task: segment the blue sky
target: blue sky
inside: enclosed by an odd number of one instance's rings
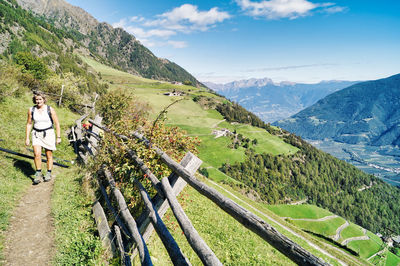
[[[157,56],[171,60],[184,68],[201,81],[221,83],[250,78],[271,78],[274,82],[286,81],[314,83],[324,80],[366,80],[383,78],[400,72],[400,1],[396,0],[335,1],[309,0],[253,0],[201,1],[156,0],[152,1],[134,0],[127,1],[83,0],[66,0],[71,4],[81,7],[101,22],[106,22],[116,27],[121,27],[136,37]]]

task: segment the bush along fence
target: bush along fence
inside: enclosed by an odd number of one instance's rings
[[[112,134],[123,141],[132,138],[136,138],[149,149],[153,149],[163,162],[172,170],[172,174],[159,180],[137,155],[133,150],[128,150],[126,154],[141,171],[147,175],[157,192],[156,196],[151,198],[146,190],[138,180],[134,180],[134,184],[138,189],[145,206],[145,211],[135,220],[129,211],[123,195],[115,184],[112,173],[107,165],[103,165],[97,174],[97,181],[102,195],[109,211],[114,216],[109,218],[115,221],[112,231],[103,208],[98,200],[93,204],[93,211],[99,233],[105,247],[112,251],[113,255],[120,254],[122,265],[131,265],[131,257],[138,254],[142,265],[152,265],[146,243],[154,229],[165,247],[174,265],[191,265],[161,219],[170,206],[188,242],[204,265],[223,265],[211,249],[199,235],[176,198],[187,183],[215,203],[244,226],[258,235],[294,262],[303,265],[328,265],[327,263],[312,254],[280,233],[270,225],[254,214],[250,212],[212,188],[200,181],[194,176],[202,161],[190,152],[187,153],[180,163],[175,162],[165,152],[153,145],[142,135],[135,132],[129,137],[113,132],[101,124],[101,117],[96,116],[94,120],[89,120],[92,126],[92,131],[85,130],[80,124],[86,117],[82,116],[71,130],[74,140],[75,150],[83,162],[87,162],[89,156],[94,156],[100,139],[99,135],[101,130],[108,134]],[[132,244],[135,248],[132,253],[127,251]],[[110,195],[106,192],[109,187]]]

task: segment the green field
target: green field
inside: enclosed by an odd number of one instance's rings
[[[357,237],[364,236],[364,235],[363,231],[361,227],[355,224],[351,223],[350,224],[350,225],[343,230],[340,237],[339,242],[341,242],[349,238],[353,237]]]
[[[329,237],[335,235],[336,233],[337,228],[344,224],[345,220],[344,219],[340,217],[335,217],[337,218],[330,219],[326,221],[320,221],[310,222],[311,221],[294,220],[290,221],[293,223],[297,226],[303,229],[311,232]]]
[[[379,251],[383,248],[382,241],[380,238],[370,232],[367,232],[367,234],[370,238],[370,240],[360,240],[352,241],[346,246],[348,247],[356,252],[363,258],[368,258]]]
[[[268,206],[269,209],[281,217],[289,217],[295,219],[307,218],[308,219],[317,219],[332,215],[334,214],[324,209],[318,207],[314,205],[304,204],[302,205],[272,205]]]
[[[266,207],[270,210],[281,217],[289,217],[295,219],[319,219],[328,216],[333,215],[333,213],[313,205],[303,204],[305,205],[272,205]],[[336,234],[336,229],[346,221],[342,218],[338,217],[323,222],[313,221],[289,220],[293,224],[305,230],[322,235],[329,238]],[[382,240],[377,236],[367,230],[367,236],[371,239],[367,240],[358,240],[350,241],[347,245],[347,247],[356,252],[362,259],[366,259],[383,249]],[[340,238],[337,242],[340,243],[349,238],[354,237],[364,236],[364,234],[361,227],[352,223],[342,230]],[[386,263],[382,265],[399,265],[400,261],[400,258],[390,252],[386,252],[385,259],[387,258]],[[376,265],[383,262],[380,255],[370,262]]]

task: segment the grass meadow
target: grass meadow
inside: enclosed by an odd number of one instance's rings
[[[355,224],[351,223],[350,224],[350,225],[344,229],[343,230],[341,233],[340,237],[339,242],[341,242],[349,238],[354,237],[359,237],[364,236],[364,233],[361,227]]]
[[[324,209],[320,208],[315,205],[304,204],[302,205],[269,205],[268,208],[276,214],[281,217],[289,217],[295,219],[300,219],[304,218],[311,219],[319,219],[324,217],[333,215],[332,213]]]

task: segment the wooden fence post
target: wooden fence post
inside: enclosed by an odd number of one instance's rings
[[[97,200],[93,205],[92,207],[93,213],[97,226],[98,232],[104,248],[108,250],[111,250],[113,257],[116,253],[116,248],[114,243],[113,240],[114,237],[108,225],[107,219],[105,215],[104,211],[101,205]]]
[[[96,149],[98,145],[98,139],[94,136],[97,135],[99,135],[99,131],[100,133],[101,129],[95,126],[94,125],[92,128],[92,131],[95,135],[90,135],[89,140],[89,145],[88,145],[91,150],[94,156],[95,155],[97,154],[97,150]],[[96,115],[94,120],[96,123],[97,124],[101,124],[103,118],[98,115]]]
[[[113,194],[118,204],[120,213],[121,213],[122,217],[126,223],[127,227],[135,242],[138,248],[141,262],[142,265],[152,265],[148,249],[145,242],[140,234],[135,221],[128,209],[127,205],[124,199],[122,194],[116,186],[111,174],[108,170],[102,168],[102,172],[106,178],[107,178],[112,189]]]
[[[149,217],[155,229],[166,249],[173,263],[178,266],[182,265],[191,265],[187,258],[184,255],[174,239],[170,233],[162,220],[158,214],[156,209],[151,201],[150,197],[145,189],[139,181],[135,179],[134,182],[138,188],[140,192],[142,198],[149,213]]]
[[[64,85],[62,85],[61,90],[61,92],[58,105],[60,107],[62,102],[62,98],[64,89]]]
[[[125,249],[125,247],[123,243],[121,234],[120,229],[118,225],[115,225],[114,227],[114,231],[116,236],[118,248],[120,252],[121,261],[121,265],[130,266],[131,266],[130,256],[126,254]]]
[[[202,162],[201,160],[192,154],[193,153],[188,152],[182,160],[181,165],[191,173],[195,173],[200,166]],[[146,213],[144,215],[138,218],[139,229],[142,235],[146,242],[150,237],[154,229],[150,222],[150,220]],[[175,196],[179,195],[179,194],[187,183],[180,177],[173,173],[169,176],[169,182],[170,182],[174,192]],[[169,204],[163,193],[161,198],[159,195],[154,198],[154,204],[156,207],[160,216],[163,217],[169,207]]]

